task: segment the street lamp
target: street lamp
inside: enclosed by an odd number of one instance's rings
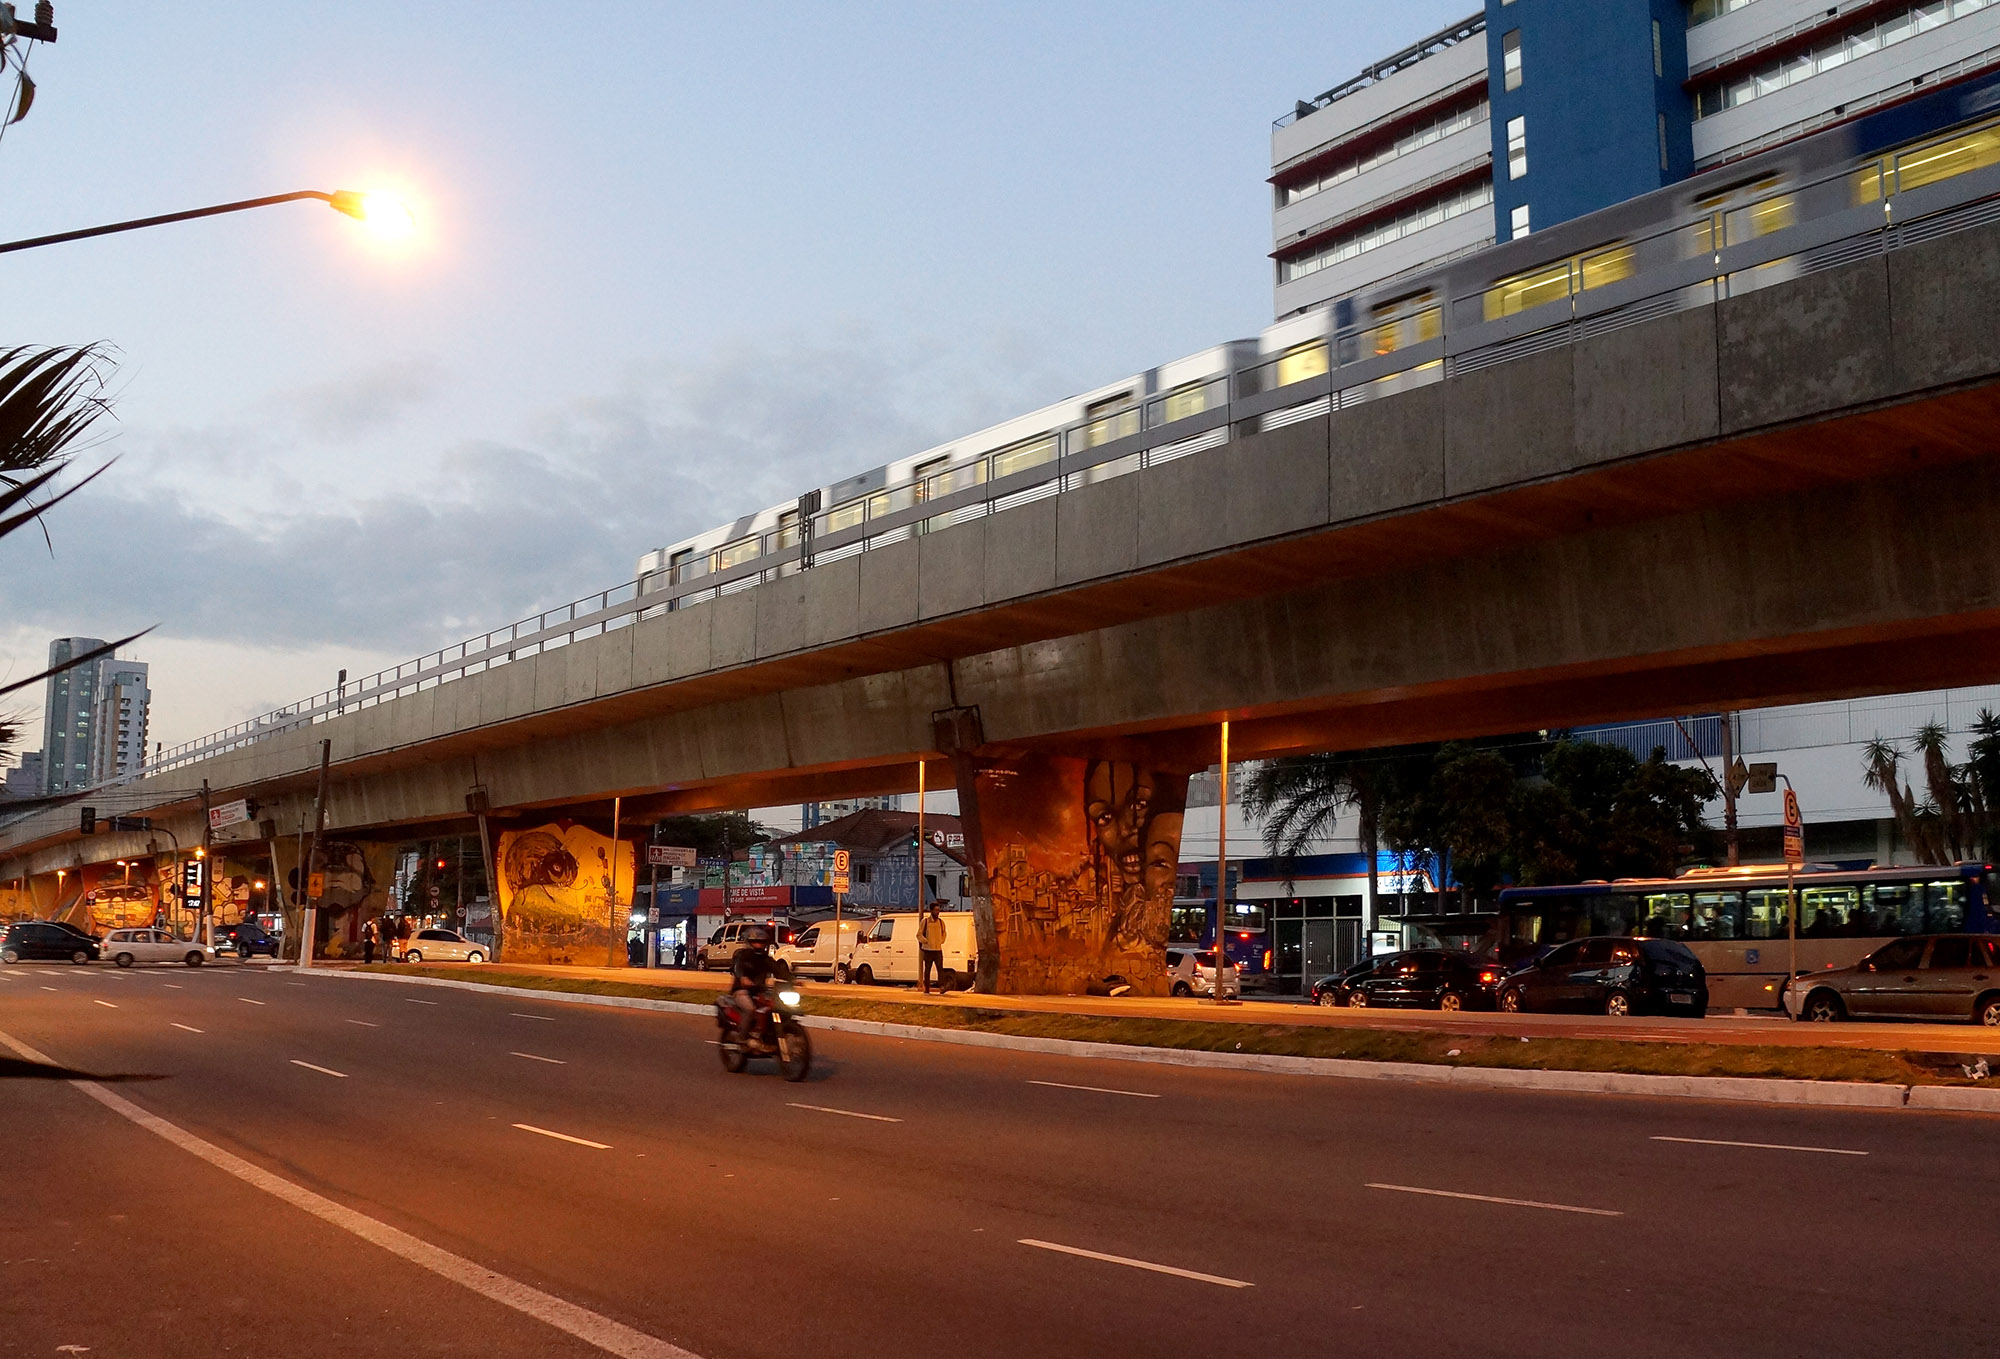
[[[335,210],[363,222],[383,236],[395,237],[408,236],[414,229],[415,217],[406,203],[392,195],[371,192],[302,190],[31,238],[0,243],[0,254],[194,219],[305,200],[323,201]]]

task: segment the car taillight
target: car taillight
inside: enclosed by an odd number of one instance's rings
[[[1496,971],[1482,971],[1479,975],[1480,982],[1485,983],[1491,983],[1499,981],[1499,975]]]
[[[1272,950],[1268,949],[1264,951],[1262,963],[1263,968],[1268,971],[1272,965],[1273,955]]]

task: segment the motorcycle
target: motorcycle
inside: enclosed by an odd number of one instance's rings
[[[801,994],[788,983],[758,993],[753,1000],[754,1011],[747,1042],[739,1039],[736,1011],[730,997],[719,997],[716,1003],[720,1056],[726,1071],[741,1073],[753,1057],[776,1057],[785,1080],[793,1082],[803,1081],[810,1071],[812,1056],[809,1035],[798,1018]]]

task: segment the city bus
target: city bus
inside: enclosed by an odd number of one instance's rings
[[[1269,937],[1268,910],[1264,904],[1252,902],[1230,902],[1224,950],[1229,963],[1238,969],[1239,983],[1246,989],[1269,982],[1273,960]],[[1216,940],[1216,912],[1213,898],[1175,898],[1169,915],[1168,947],[1213,947]]]
[[[1783,866],[1695,869],[1674,878],[1504,889],[1485,950],[1507,965],[1523,963],[1556,944],[1591,935],[1628,935],[1676,940],[1691,949],[1706,970],[1712,1008],[1776,1009],[1787,974],[1850,966],[1895,936],[1948,932],[2000,932],[1991,902],[1992,866],[1983,862],[1952,865],[1849,870],[1810,864],[1796,874],[1796,928]]]

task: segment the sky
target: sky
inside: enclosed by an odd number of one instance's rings
[[[114,352],[113,408],[77,464],[112,470],[48,517],[52,546],[25,532],[0,541],[0,677],[34,674],[52,637],[156,631],[126,653],[152,663],[152,736],[171,746],[396,662],[629,579],[639,554],[842,477],[1269,324],[1271,120],[1374,60],[1476,10],[1475,0],[1323,0],[1312,7],[1178,3],[457,3],[383,7],[218,0],[196,6],[58,0],[59,42],[33,49],[34,111],[0,136],[0,237],[7,240],[295,189],[391,190],[413,204],[417,232],[392,242],[311,201],[1,256],[0,344],[104,342]],[[0,701],[39,745],[40,687]]]

